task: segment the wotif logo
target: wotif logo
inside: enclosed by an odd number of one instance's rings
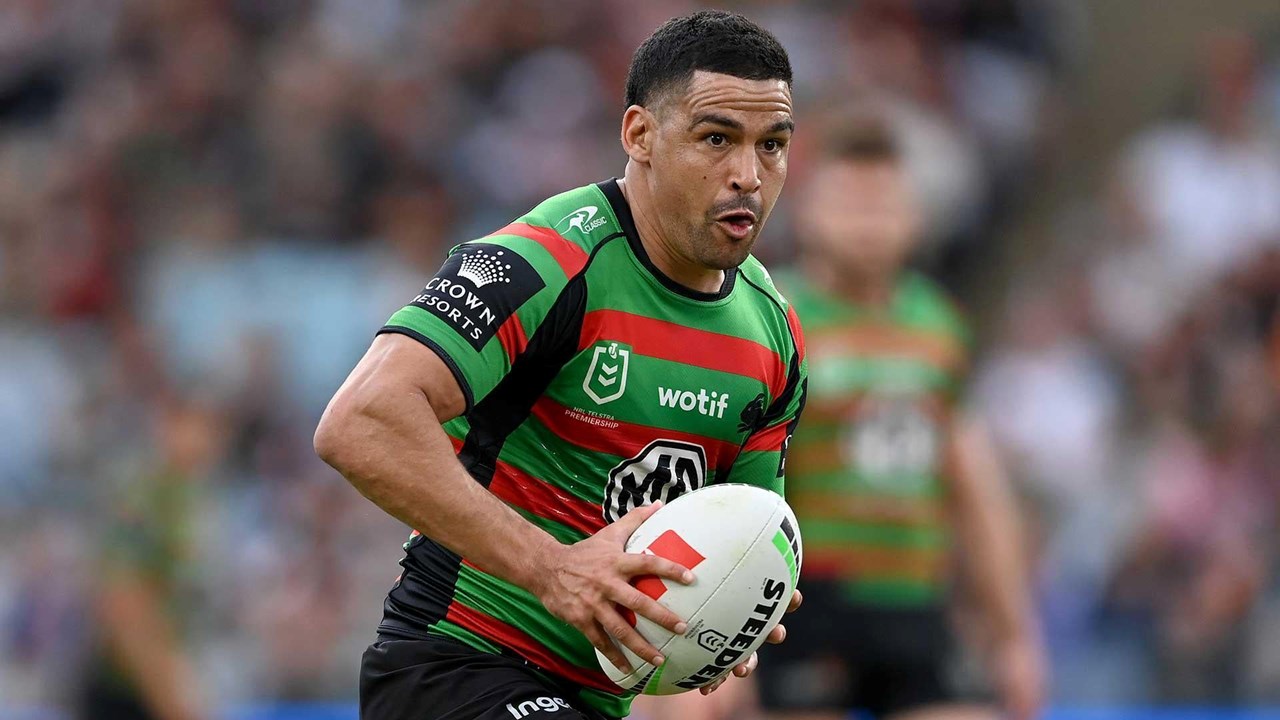
[[[659,386],[658,391],[658,398],[661,406],[675,408],[688,412],[695,411],[702,415],[722,418],[729,401],[729,393],[721,393],[714,391],[709,392],[704,388],[696,392],[671,389]]]
[[[567,222],[566,229],[576,229],[585,235],[608,222],[605,217],[596,218],[598,207],[589,205],[578,209],[567,215],[555,224],[558,229]]]
[[[521,702],[517,705],[508,702],[505,707],[512,717],[519,719],[524,718],[535,712],[553,712],[559,709],[570,709],[569,703],[559,697],[542,696],[535,699]]]

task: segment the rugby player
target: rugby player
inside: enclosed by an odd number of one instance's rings
[[[316,451],[376,505],[413,528],[374,643],[363,657],[360,700],[363,719],[614,718],[626,716],[635,690],[620,689],[599,669],[594,648],[623,670],[630,669],[615,640],[656,665],[663,660],[628,620],[634,612],[679,633],[686,623],[628,581],[653,574],[667,583],[690,583],[697,574],[695,558],[624,553],[623,542],[661,502],[710,483],[741,482],[783,491],[786,445],[804,404],[806,365],[798,321],[750,252],[783,187],[793,126],[790,59],[774,37],[739,14],[705,11],[667,21],[636,50],[628,76],[620,139],[628,158],[623,176],[558,194],[492,235],[458,245],[420,294],[392,316],[330,403],[315,434]],[[755,667],[755,655],[732,671],[743,677]],[[768,637],[777,643],[786,633],[779,626]]]

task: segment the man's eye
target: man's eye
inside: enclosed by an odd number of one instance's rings
[[[707,137],[707,142],[714,147],[721,147],[727,144],[727,137],[718,133],[713,133]]]
[[[774,153],[780,151],[783,145],[782,142],[776,139],[768,139],[763,142],[762,145],[763,150],[768,153]]]

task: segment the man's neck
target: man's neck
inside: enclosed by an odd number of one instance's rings
[[[801,257],[800,263],[805,275],[824,291],[854,304],[873,309],[887,309],[892,302],[896,282],[901,270],[890,273],[876,273],[858,272],[857,269],[843,268],[811,254]]]
[[[629,166],[623,180],[619,180],[618,184],[632,212],[640,242],[654,266],[673,281],[694,291],[706,293],[716,293],[720,291],[725,280],[724,271],[703,266],[682,255],[664,235],[658,224],[653,200],[648,188],[641,178],[636,177]]]

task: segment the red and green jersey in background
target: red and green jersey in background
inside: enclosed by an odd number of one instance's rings
[[[782,491],[787,443],[804,401],[806,366],[798,321],[755,258],[727,273],[719,293],[698,293],[673,282],[651,263],[639,240],[629,207],[615,180],[559,194],[490,236],[457,246],[421,293],[390,319],[381,332],[406,334],[433,349],[448,365],[466,396],[466,413],[444,426],[470,475],[528,520],[565,544],[582,540],[637,506],[672,498],[712,482],[743,482]],[[447,636],[484,651],[513,654],[581,688],[580,699],[608,716],[625,716],[632,696],[612,683],[600,669],[592,646],[577,630],[553,616],[529,593],[492,576],[428,538],[414,532],[406,546],[402,575],[388,595],[380,632],[400,637]]]
[[[836,580],[853,603],[881,607],[915,607],[939,604],[945,589],[949,539],[944,507],[945,495],[944,458],[952,417],[968,358],[968,333],[959,314],[940,289],[919,273],[903,273],[886,308],[862,307],[817,289],[800,275],[787,272],[777,278],[805,327],[810,369],[808,406],[789,453],[787,498],[798,516],[805,545],[804,578]]]

